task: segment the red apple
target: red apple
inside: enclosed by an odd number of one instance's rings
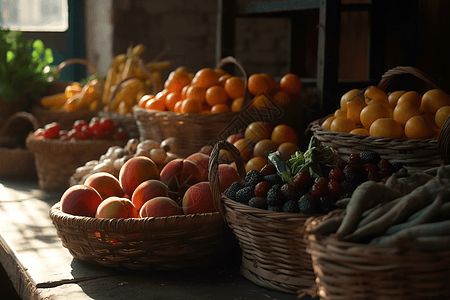
[[[236,133],[238,134],[233,134],[227,137],[229,138],[226,139],[229,143],[234,144],[237,140],[245,138],[244,137],[244,135],[240,133]]]
[[[112,196],[123,197],[124,193],[120,184],[119,180],[113,175],[109,173],[105,172],[98,172],[91,175],[85,180],[84,184],[93,188],[101,195],[103,200]]]
[[[169,196],[169,190],[168,186],[159,180],[152,179],[144,182],[139,185],[135,190],[131,198],[131,200],[138,211],[140,210],[144,203],[153,198],[162,196],[167,197]]]
[[[176,215],[182,215],[183,211],[181,207],[172,199],[168,197],[156,197],[145,202],[140,211],[140,217],[164,217]]]
[[[209,155],[197,152],[192,154],[185,159],[189,160],[196,164],[200,171],[201,175],[201,181],[208,181],[208,176],[209,170],[208,166],[209,162]]]
[[[238,181],[242,181],[242,180],[234,167],[229,164],[219,164],[218,168],[220,187],[220,191],[223,192],[230,187],[233,182]]]
[[[199,151],[199,153],[204,153],[202,154],[210,155],[212,151],[213,147],[214,146],[208,145],[206,145],[202,147]]]
[[[79,216],[83,216],[94,217],[97,209],[100,204],[103,200],[100,194],[93,188],[89,186],[81,185],[74,185],[66,190],[63,194],[61,198],[61,211],[70,214]]]
[[[159,179],[159,170],[157,166],[154,161],[147,157],[143,156],[137,156],[131,158],[123,164],[119,172],[119,181],[125,194],[132,195],[137,186],[143,182],[152,179]]]
[[[188,189],[183,196],[182,205],[183,210],[184,214],[207,213],[214,212],[218,210],[214,207],[213,198],[211,190],[210,183],[208,182],[199,182]]]
[[[106,199],[98,206],[97,211],[95,216],[98,218],[138,218],[139,214],[133,204],[129,199],[117,197],[113,196]]]

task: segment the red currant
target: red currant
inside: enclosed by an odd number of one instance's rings
[[[342,169],[334,168],[336,169],[332,169],[329,174],[329,178],[330,180],[334,180],[338,182],[343,182],[346,178],[346,177]]]
[[[76,131],[80,131],[83,126],[87,126],[90,124],[87,121],[83,120],[76,120],[73,125],[72,128],[73,129],[78,130]]]
[[[343,190],[341,185],[340,182],[334,180],[330,180],[328,184],[328,190],[330,195],[338,197],[338,196],[342,195]]]

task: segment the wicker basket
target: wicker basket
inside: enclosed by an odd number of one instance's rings
[[[420,252],[416,250],[406,250],[384,247],[377,247],[360,244],[338,241],[328,237],[312,235],[304,236],[309,242],[307,250],[311,255],[315,272],[317,276],[316,286],[308,291],[299,291],[299,298],[308,294],[314,297],[317,296],[321,299],[333,300],[362,299],[366,300],[375,299],[395,300],[400,299],[416,300],[429,299],[450,299],[450,288],[447,281],[450,276],[450,251],[430,252]],[[309,224],[313,219],[318,224],[332,215],[315,218],[311,218],[305,225]],[[345,213],[345,210],[331,212],[334,214]]]
[[[57,122],[61,125],[62,129],[70,130],[74,122],[81,119],[88,120],[97,115],[99,110],[101,109],[101,99],[99,99],[96,110],[85,109],[69,112],[61,110],[52,110],[43,107],[39,105],[35,105],[31,108],[31,112],[37,119],[40,127],[44,127],[47,124],[53,122]],[[98,72],[93,65],[84,59],[77,58],[67,60],[59,64],[55,72],[55,75],[59,74],[66,67],[74,64],[78,64],[85,65],[93,74],[98,75]],[[55,82],[55,84],[59,90],[70,84],[70,82],[65,83]]]
[[[75,216],[61,212],[59,201],[51,208],[50,216],[64,247],[68,249],[73,257],[96,264],[108,267],[131,269],[154,270],[169,270],[212,266],[221,263],[228,255],[227,240],[232,235],[226,231],[228,229],[218,212],[151,218],[103,219]]]
[[[25,147],[25,136],[23,136],[23,141],[17,140],[21,137],[17,132],[13,132],[12,128],[20,128],[18,121],[23,121],[24,120],[31,124],[33,131],[39,128],[36,120],[33,115],[27,112],[16,112],[5,121],[0,131],[0,178],[5,179],[28,179],[37,177],[35,165],[34,154]],[[23,128],[27,128],[26,126],[22,126]]]
[[[44,190],[62,191],[69,187],[69,180],[71,176],[75,171],[77,167],[83,166],[87,161],[96,160],[109,149],[109,147],[117,145],[124,146],[125,141],[107,140],[89,140],[65,141],[54,139],[36,139],[32,133],[26,138],[26,145],[28,149],[34,153],[36,167],[40,188]]]
[[[215,206],[223,216],[239,242],[242,253],[241,273],[248,279],[258,285],[274,290],[286,293],[295,294],[299,289],[311,287],[314,283],[315,277],[312,267],[311,257],[306,251],[307,242],[303,238],[303,230],[299,234],[298,229],[303,227],[304,222],[313,215],[293,213],[276,212],[255,208],[235,202],[220,193],[220,185],[218,175],[218,157],[221,149],[225,149],[232,153],[241,177],[245,178],[245,168],[239,152],[234,146],[223,140],[216,143],[210,156],[209,173]]]
[[[354,153],[358,153],[364,150],[369,150],[374,151],[380,154],[382,158],[387,159],[392,162],[400,162],[410,171],[419,171],[433,167],[439,166],[442,162],[438,149],[438,138],[426,139],[393,139],[371,136],[360,135],[347,133],[335,132],[323,128],[321,124],[330,116],[326,116],[311,123],[308,128],[313,134],[323,145],[332,147],[344,158],[348,158],[349,154]],[[378,86],[380,89],[385,90],[389,83],[395,76],[403,74],[411,74],[427,82],[434,88],[438,88],[423,72],[411,67],[397,67],[386,72],[383,76]]]

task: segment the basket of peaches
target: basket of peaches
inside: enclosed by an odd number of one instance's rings
[[[339,106],[334,113],[326,116],[311,123],[308,128],[318,140],[327,146],[333,147],[342,157],[346,158],[351,153],[358,153],[364,150],[371,150],[380,154],[382,158],[391,161],[401,163],[410,171],[420,171],[432,167],[438,166],[443,162],[441,152],[446,149],[444,144],[439,142],[447,130],[445,123],[450,113],[450,96],[430,79],[428,75],[413,67],[397,67],[387,71],[382,78],[377,86],[372,86],[362,89],[352,89],[341,97]],[[422,80],[429,89],[422,93],[415,90],[398,90],[388,91],[388,87],[394,77],[407,73]]]
[[[286,106],[295,104],[302,90],[303,84],[297,75],[289,73],[284,75],[279,82],[267,73],[253,74],[249,76],[242,63],[232,57],[226,57],[221,60],[215,69],[211,68],[203,68],[194,73],[189,72],[186,67],[179,67],[170,73],[164,84],[164,89],[155,95],[144,95],[133,109],[141,138],[161,140],[170,137],[176,137],[183,146],[184,153],[179,154],[187,155],[196,151],[206,144],[218,141],[221,134],[232,125],[237,118],[246,125],[251,123],[251,109],[266,109],[265,114],[273,121],[285,121],[289,118],[295,120],[290,114],[304,111],[300,109],[288,109]],[[232,65],[240,71],[241,75],[233,75],[225,70],[226,65]],[[272,106],[278,109],[275,112]]]
[[[64,247],[68,249],[73,257],[99,265],[121,269],[166,270],[201,267],[215,265],[227,258],[233,248],[238,249],[235,241],[227,239],[233,235],[227,232],[226,225],[214,206],[208,175],[208,159],[199,153],[194,153],[185,158],[175,158],[160,168],[152,159],[146,156],[135,156],[127,160],[120,169],[118,177],[106,172],[94,173],[87,177],[83,184],[73,185],[64,192],[59,202],[51,207],[50,216]],[[225,190],[239,176],[233,167],[227,166],[222,172],[221,181]]]

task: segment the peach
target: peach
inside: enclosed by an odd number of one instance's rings
[[[201,181],[201,175],[200,170],[195,163],[189,160],[179,158],[172,161],[165,165],[161,171],[160,176],[161,181],[165,183],[170,189],[169,196],[177,202],[181,200],[186,190],[192,185],[197,183]]]
[[[131,158],[123,164],[119,172],[119,181],[125,194],[132,195],[135,189],[143,182],[152,179],[159,179],[160,177],[159,169],[158,168],[154,161],[147,157],[143,156],[137,156]]]
[[[240,133],[236,133],[238,134],[233,134],[229,136],[227,136],[229,137],[225,140],[232,144],[234,144],[237,140],[245,138],[244,137],[244,135]]]
[[[185,193],[182,200],[182,207],[184,214],[207,213],[213,212],[217,211],[213,203],[213,198],[209,182],[199,182],[188,189]]]
[[[199,169],[201,174],[201,178],[200,181],[207,181],[208,179],[209,167],[208,169],[209,159],[209,155],[197,152],[192,154],[185,159],[189,160],[196,164]]]
[[[66,190],[63,194],[61,198],[61,211],[70,214],[80,216],[94,217],[97,209],[100,204],[103,200],[100,194],[93,188],[89,186],[81,185],[74,185]]]
[[[124,191],[123,191],[119,181],[115,176],[109,173],[105,172],[97,172],[99,173],[94,173],[86,178],[84,184],[93,188],[100,194],[103,200],[112,196],[122,197],[124,195]]]
[[[143,182],[136,188],[131,198],[131,200],[138,211],[140,210],[144,203],[153,198],[158,197],[168,197],[169,193],[169,187],[161,181],[156,179],[152,179]]]
[[[233,182],[237,181],[241,181],[241,179],[237,172],[235,168],[229,164],[219,164],[218,168],[220,187],[220,191],[223,192],[229,187],[230,187]]]
[[[181,207],[172,199],[168,197],[156,197],[144,203],[140,211],[140,217],[164,217],[176,215],[182,215],[183,211]]]
[[[237,140],[233,145],[238,149],[241,155],[244,162],[246,162],[252,157],[253,153],[253,145],[251,141],[251,140],[245,138],[243,139]]]
[[[137,210],[133,204],[129,199],[113,196],[106,199],[98,206],[97,211],[95,215],[96,218],[103,218],[107,219],[114,218],[138,218],[139,214]]]

